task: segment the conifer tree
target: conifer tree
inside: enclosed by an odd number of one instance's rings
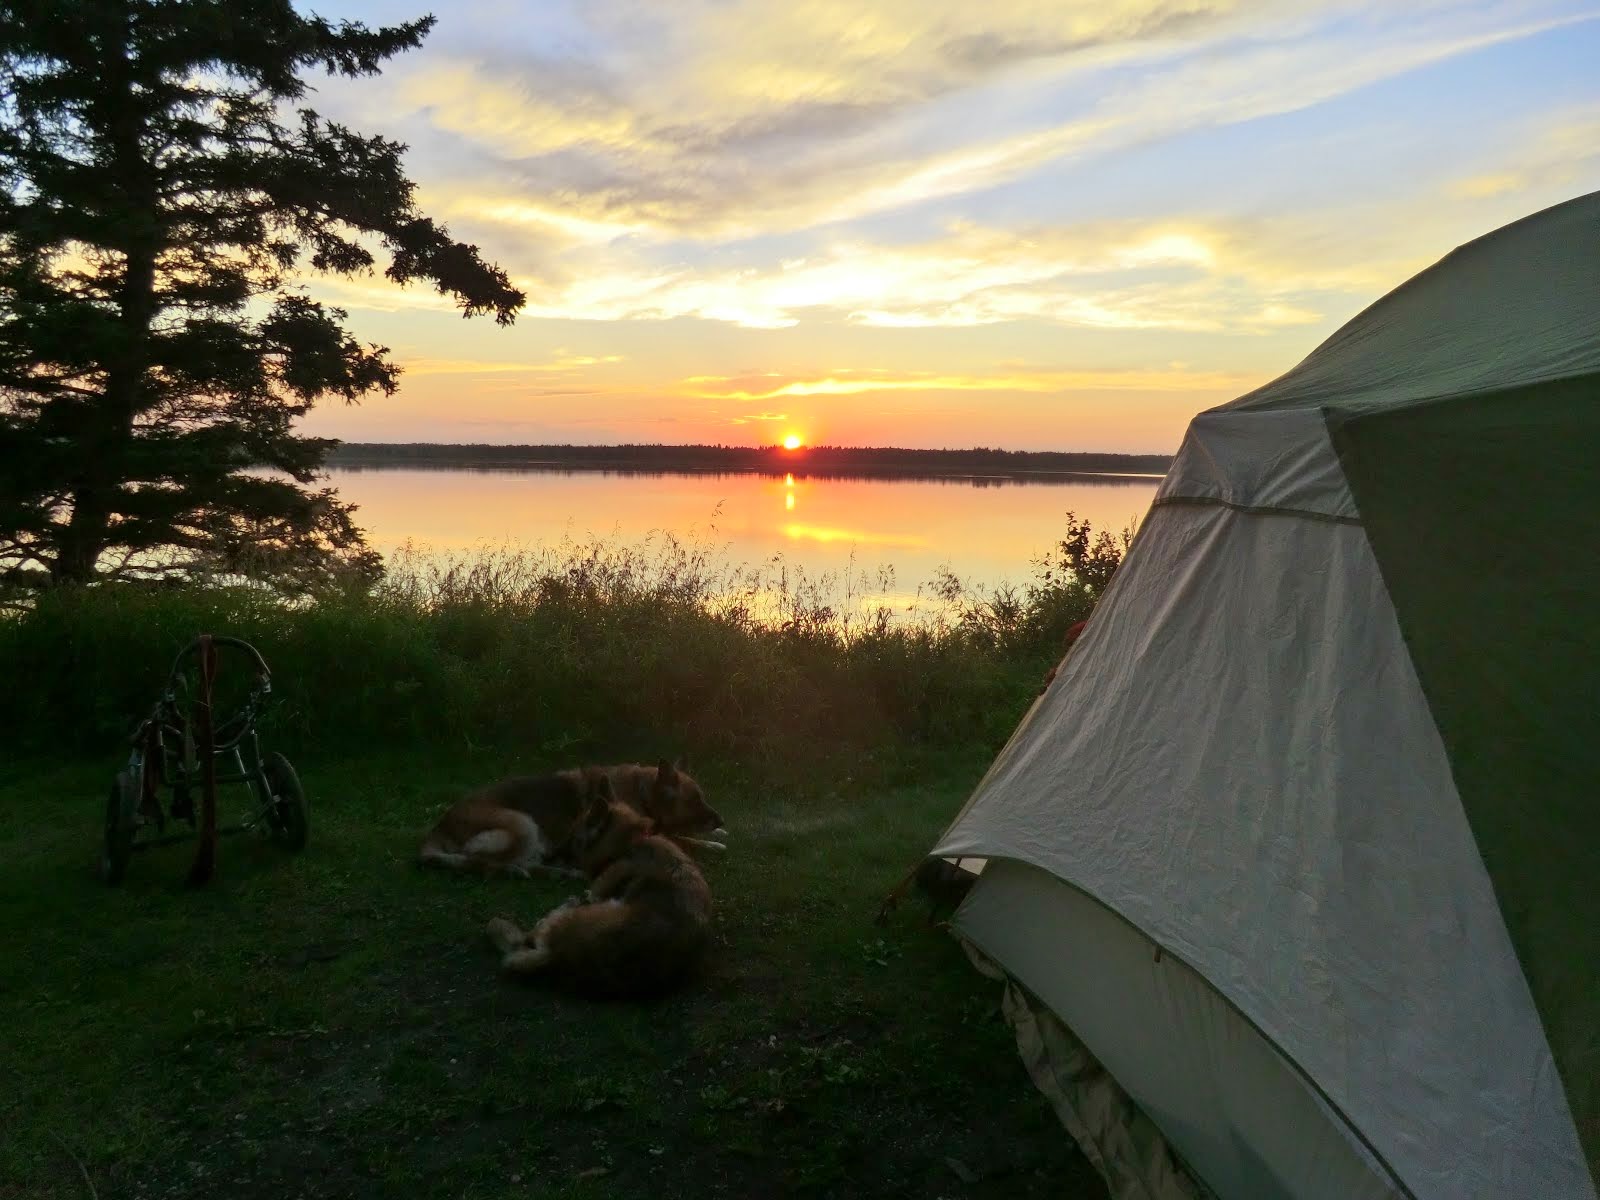
[[[464,316],[488,314],[508,325],[525,299],[504,273],[418,210],[397,143],[328,121],[307,106],[307,72],[370,77],[391,57],[421,44],[434,18],[379,29],[300,14],[287,0],[0,0],[0,584],[27,589],[116,578],[183,579],[202,571],[245,574],[300,588],[346,571],[369,575],[378,567],[345,503],[315,480],[331,441],[297,434],[294,423],[318,402],[393,393],[399,372],[382,346],[361,343],[344,328],[345,314],[306,291],[320,273],[352,277],[380,269],[394,284],[425,283],[456,300]]]

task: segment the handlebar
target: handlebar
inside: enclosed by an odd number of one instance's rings
[[[214,636],[210,639],[215,647],[229,647],[246,652],[254,662],[258,684],[270,685],[270,671],[263,658],[253,645],[239,638],[228,636]],[[179,675],[184,661],[188,656],[198,653],[202,638],[197,637],[179,651],[174,660],[169,675],[169,681],[175,680]]]

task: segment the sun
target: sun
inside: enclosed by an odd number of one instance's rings
[[[782,443],[783,448],[791,451],[799,449],[802,445],[803,441],[800,435],[794,433],[790,433],[783,438]]]

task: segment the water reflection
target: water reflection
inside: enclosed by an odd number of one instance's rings
[[[451,552],[489,546],[601,537],[633,542],[659,530],[718,545],[732,562],[759,563],[779,557],[811,574],[868,573],[883,565],[893,566],[896,585],[882,592],[908,596],[942,567],[983,586],[1028,579],[1031,561],[1058,540],[1069,509],[1098,527],[1117,531],[1143,516],[1160,481],[1150,476],[935,477],[612,470],[407,468],[339,468],[329,471],[329,482],[360,507],[356,517],[380,551],[390,552],[407,542]]]

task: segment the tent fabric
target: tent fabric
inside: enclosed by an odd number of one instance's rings
[[[933,854],[1027,862],[1088,893],[1197,972],[1309,1078],[1416,1197],[1579,1196],[1585,1171],[1552,1059],[1364,532],[1359,526],[1201,506],[1156,507],[1082,639]],[[998,958],[1015,975],[1022,964]]]
[[[1244,510],[1313,516],[1356,522],[1360,516],[1320,411],[1290,411],[1241,414],[1216,411],[1199,415],[1191,423],[1181,447],[1154,500],[1157,505],[1187,502],[1211,502]]]
[[[1173,1158],[1169,1146],[1153,1122],[1135,1106],[1121,1085],[1090,1053],[1053,1011],[1012,980],[969,939],[958,939],[979,973],[1003,982],[1001,1012],[1016,1036],[1020,1056],[1032,1080],[1050,1101],[1060,1119],[1107,1184],[1111,1200],[1204,1200],[1212,1194],[1196,1182]]]
[[[1449,758],[1466,813],[1541,1016],[1589,1161],[1600,1165],[1600,893],[1594,878],[1600,838],[1600,510],[1584,499],[1600,471],[1600,375],[1339,421],[1334,430],[1351,482],[1369,515],[1366,528]]]
[[[1594,858],[1600,730],[1596,533],[1588,487],[1600,472],[1600,192],[1545,211],[1462,247],[1357,316],[1284,377],[1194,420],[1145,524],[1081,640],[931,854],[1008,861],[1082,895],[1180,962],[1315,1092],[1328,1126],[1344,1129],[1404,1194],[1419,1198],[1596,1196],[1577,1122],[1595,1147],[1599,913],[1584,869]],[[1043,919],[1073,904],[1004,894],[1014,873],[989,867],[955,921],[1065,1021],[1091,991],[1079,978],[1116,961],[1110,944],[1078,943],[1072,979],[1057,961],[1072,935]],[[1252,1154],[1266,1162],[1294,1138],[1232,1127],[1241,1144],[1219,1151],[1215,1128],[1184,1119],[1177,1080],[1138,1095],[1187,1161],[1236,1181]],[[1225,1021],[1187,1027],[1215,1050],[1233,1036]],[[1084,1040],[1097,1056],[1121,1044],[1110,1025]],[[1292,1171],[1275,1175],[1289,1196],[1320,1194]],[[1258,1075],[1261,1093],[1288,1098],[1291,1087]],[[1191,1099],[1205,1080],[1188,1069]]]
[[[1592,193],[1520,222],[1464,246],[1382,299],[1338,331],[1295,368],[1254,392],[1195,417],[1156,499],[1158,503],[1179,499],[1206,499],[1243,508],[1275,508],[1357,519],[1358,510],[1327,431],[1328,409],[1343,419],[1451,397],[1489,393],[1600,373],[1600,193]]]
[[[1095,1045],[1094,1057],[1160,1129],[1180,1132],[1181,1150],[1193,1173],[1218,1194],[1273,1200],[1394,1200],[1404,1194],[1309,1084],[1199,975],[1093,899],[1035,867],[1004,860],[990,863],[988,880],[962,913],[960,936],[1013,966],[1015,990],[1040,997],[1045,1011],[1073,1032],[1056,1034],[1043,1014],[1031,1013],[1034,1030],[1017,1028],[1025,1062],[1044,1052],[1066,1066],[1051,1070],[1050,1082],[1065,1073],[1071,1081],[1096,1079],[1079,1067],[1074,1043]],[[1164,1157],[1148,1149],[1131,1161],[1160,1183]],[[1055,951],[1047,956],[1030,953],[1031,943],[1047,938]],[[1050,1044],[1052,1037],[1071,1037],[1063,1048]],[[1078,1107],[1097,1112],[1087,1096]]]

